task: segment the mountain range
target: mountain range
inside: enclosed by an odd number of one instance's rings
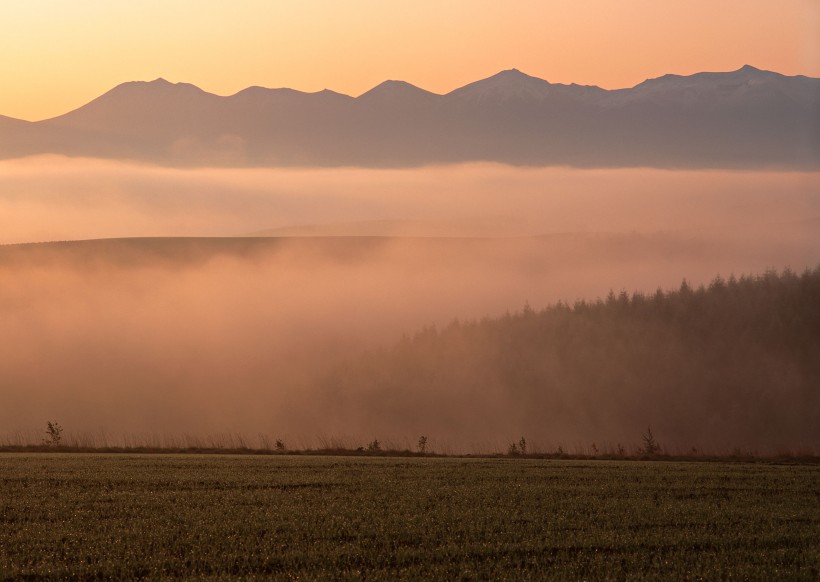
[[[521,165],[564,165],[588,167],[646,166],[660,167],[820,169],[820,79],[786,75],[745,66],[733,72],[663,75],[627,89],[607,90],[594,86],[556,84],[510,69],[440,96],[402,81],[386,81],[356,98],[327,90],[309,93],[288,89],[247,88],[231,96],[217,96],[188,83],[173,83],[163,80],[123,83],[80,108],[52,119],[30,122],[0,116],[0,159],[47,153],[145,161],[174,166],[336,166],[397,167],[477,161],[489,161]]]

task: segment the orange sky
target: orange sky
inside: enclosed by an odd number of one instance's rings
[[[512,66],[553,82],[595,84],[607,88],[625,87],[668,72],[687,74],[705,70],[734,70],[746,63],[787,74],[804,74],[820,78],[820,3],[816,0],[691,0],[671,2],[652,0],[515,0],[422,0],[387,2],[383,0],[244,0],[235,4],[217,0],[4,0],[0,5],[0,114],[33,120],[60,114],[83,104],[121,82],[164,77],[172,81],[187,81],[217,94],[231,94],[247,86],[288,87],[309,91],[327,88],[356,96],[386,79],[402,79],[440,94]]]

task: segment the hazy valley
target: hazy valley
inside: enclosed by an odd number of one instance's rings
[[[254,444],[259,433],[285,439],[291,446],[356,445],[376,439],[412,448],[421,433],[439,450],[469,452],[500,450],[523,434],[542,449],[634,444],[650,423],[670,449],[816,450],[818,443],[810,421],[795,421],[777,437],[726,413],[722,426],[705,412],[719,388],[703,377],[704,364],[670,339],[667,371],[645,401],[646,388],[629,384],[636,373],[620,346],[631,339],[599,336],[593,366],[611,377],[611,392],[568,363],[557,384],[544,378],[541,363],[554,357],[554,348],[532,346],[541,356],[521,364],[519,374],[534,374],[526,387],[508,375],[508,360],[475,359],[483,348],[470,339],[459,352],[449,343],[427,346],[444,360],[429,381],[418,383],[430,361],[396,365],[395,345],[432,325],[444,330],[457,318],[462,324],[530,309],[627,293],[677,289],[685,278],[691,286],[788,267],[798,274],[820,263],[818,174],[793,172],[537,169],[485,164],[412,169],[177,169],[97,160],[42,157],[0,163],[0,214],[5,246],[0,247],[0,306],[6,331],[1,348],[5,402],[0,419],[9,434],[29,435],[47,419],[57,419],[74,435],[145,438],[155,435],[243,434]],[[801,366],[774,355],[769,375],[797,388],[812,378]],[[777,415],[815,419],[817,395],[810,391],[799,402],[786,396]],[[763,415],[776,409],[762,401],[745,409]],[[742,353],[721,374],[741,373]],[[547,317],[542,334],[557,333]],[[723,399],[744,394],[729,386]],[[638,353],[651,353],[636,339]],[[728,330],[724,342],[737,342]],[[612,398],[623,406],[616,415]]]

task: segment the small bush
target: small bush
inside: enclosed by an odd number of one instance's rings
[[[60,446],[62,437],[63,428],[58,423],[49,421],[47,421],[46,438],[42,441],[44,445],[56,447]]]
[[[660,445],[657,442],[651,430],[651,426],[649,426],[646,433],[642,433],[643,446],[642,453],[648,456],[653,456],[659,454],[661,449]]]
[[[426,453],[427,445],[427,437],[423,435],[419,437],[417,445],[418,451],[419,453],[424,454]]]

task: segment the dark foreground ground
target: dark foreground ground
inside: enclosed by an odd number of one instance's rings
[[[37,577],[122,578],[159,577],[396,578],[470,579],[475,578],[600,579],[608,578],[819,579],[820,569],[820,465],[533,460],[529,459],[395,458],[39,454],[0,455],[0,578]]]

